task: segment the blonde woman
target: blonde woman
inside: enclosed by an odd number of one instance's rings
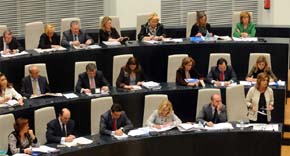
[[[140,41],[145,40],[143,41],[154,40],[161,40],[166,37],[166,33],[163,24],[159,23],[159,15],[158,17],[157,13],[152,13],[149,17],[147,23],[141,26],[141,29],[138,35],[138,40]]]
[[[249,12],[245,11],[243,11],[242,13],[241,11],[240,18],[240,22],[236,24],[236,28],[235,28],[233,36],[236,37],[244,37],[242,38],[251,37],[255,37],[256,33],[255,25],[251,22],[251,16]]]
[[[105,16],[105,18],[104,16],[101,22],[101,28],[99,33],[100,35],[100,42],[105,41],[114,42],[118,41],[116,42],[120,42],[125,38],[120,36],[120,35],[114,27],[112,27],[112,20],[109,16]]]
[[[197,11],[196,23],[192,26],[191,33],[190,37],[199,36],[206,36],[207,32],[208,33],[211,35],[209,36],[213,36],[213,33],[211,31],[211,27],[209,23],[207,23],[207,16],[204,11]]]
[[[172,103],[168,100],[164,100],[159,106],[158,110],[154,110],[154,112],[152,113],[147,121],[147,126],[159,129],[166,127],[173,126],[177,126],[177,125],[182,123],[180,119],[175,115],[173,110]]]
[[[58,36],[55,32],[55,27],[51,24],[46,24],[46,25],[44,29],[44,33],[40,36],[39,44],[38,48],[44,49],[53,48],[59,48],[60,46],[60,39],[59,34]]]

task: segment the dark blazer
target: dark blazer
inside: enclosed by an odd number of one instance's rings
[[[145,36],[149,36],[150,34],[148,21],[146,24],[142,25],[141,24],[141,29],[138,35],[138,40],[141,41]],[[156,36],[161,36],[166,37],[166,32],[164,28],[163,24],[159,23],[157,25],[156,32]]]
[[[11,42],[9,43],[11,44],[8,44],[10,50],[17,49],[20,51],[23,51],[24,49],[21,45],[17,40],[15,37],[13,37]],[[0,51],[3,51],[4,46],[3,41],[3,37],[4,36],[0,37]]]
[[[63,34],[61,44],[64,47],[68,47],[70,46],[69,42],[72,41],[73,41],[73,35],[71,31],[72,30],[66,30],[68,31],[64,31]],[[84,44],[89,38],[92,42],[92,45],[94,41],[83,29],[82,31],[80,28],[79,32],[78,37],[80,44]]]
[[[90,88],[89,78],[86,72],[82,72],[84,73],[79,74],[79,78],[77,82],[76,89],[77,92],[81,92],[82,87],[83,88],[88,89]],[[95,78],[95,84],[96,88],[101,88],[103,86],[110,86],[110,85],[106,79],[101,71],[97,71]]]
[[[52,37],[52,41],[50,41],[48,36],[46,35],[48,34],[43,33],[40,37],[38,48],[44,49],[48,49],[51,48],[51,45],[60,45],[60,36],[55,33],[54,33]]]
[[[100,126],[100,134],[104,134],[111,135],[111,134],[113,130],[113,120],[111,114],[111,110],[108,110],[108,111],[101,115]],[[130,130],[134,128],[133,125],[129,119],[124,111],[122,111],[121,114],[120,118],[117,121],[117,129],[123,127],[123,131],[127,133]]]
[[[62,136],[62,130],[60,125],[59,120],[58,118],[51,120],[47,125],[46,137],[48,145],[50,143],[59,143],[61,142],[61,138],[66,136]],[[75,135],[76,137],[75,129],[75,125],[74,121],[70,119],[66,124],[67,136],[71,135]]]
[[[129,85],[130,83],[130,75],[127,71],[126,72],[124,67],[123,66],[120,71],[119,75],[116,82],[116,86],[120,88],[122,88],[126,85]],[[145,81],[146,79],[144,74],[142,70],[139,72],[137,72],[135,73],[136,77],[136,83],[141,81]]]
[[[115,28],[112,27],[110,33],[106,31],[105,31],[102,29],[99,30],[100,38],[100,43],[102,43],[102,41],[107,41],[110,39],[108,38],[118,39],[120,36],[118,32]]]
[[[26,76],[26,77],[22,79],[21,91],[20,92],[22,95],[28,98],[33,94],[33,89],[32,85],[31,78],[30,76]],[[38,79],[39,87],[42,95],[43,94],[50,92],[50,90],[46,77],[41,76],[40,75]]]
[[[213,114],[211,103],[209,104],[207,104],[203,106],[201,111],[199,113],[196,120],[198,122],[202,122],[204,125],[204,122],[209,122],[209,121],[213,122],[212,120],[214,116],[214,112]],[[219,121],[218,123],[226,122],[227,120],[226,108],[224,104],[220,113],[219,115],[218,113],[218,121]]]
[[[194,37],[198,32],[199,34],[199,26],[198,28],[197,24],[194,24],[191,29],[191,32],[190,37]],[[209,23],[206,23],[206,28],[209,33],[211,33],[211,27]],[[205,34],[207,33],[202,33],[203,36],[207,35]]]
[[[186,76],[185,74],[185,70],[181,68],[179,68],[176,72],[176,84],[186,86],[188,83],[184,80]],[[191,78],[195,78],[199,79],[203,77],[202,76],[195,68],[191,68],[190,72],[189,70],[190,76]]]
[[[211,69],[207,76],[207,80],[210,84],[212,80],[219,81],[220,81],[219,78],[220,72],[217,66],[213,66],[212,68],[211,66]],[[235,72],[232,67],[228,65],[227,68],[227,69],[224,73],[224,81],[228,81],[232,80],[233,81],[237,81],[237,77]]]

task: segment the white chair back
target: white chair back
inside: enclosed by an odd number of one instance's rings
[[[216,66],[218,59],[223,58],[226,60],[228,65],[231,65],[231,57],[230,53],[211,53],[210,56],[209,61],[208,72],[210,72],[211,67]]]
[[[211,101],[211,96],[214,94],[220,94],[220,89],[215,89],[213,88],[209,89],[199,89],[198,94],[197,106],[196,111],[196,119],[199,113],[202,109],[203,106],[210,103]]]
[[[5,151],[9,150],[8,149],[8,137],[10,133],[14,131],[14,127],[13,126],[15,122],[15,119],[13,114],[6,114],[4,115],[0,115],[0,130],[1,128],[0,138],[2,138],[0,142],[0,150]]]
[[[113,75],[112,84],[115,88],[116,84],[116,82],[119,75],[120,69],[121,67],[125,66],[127,62],[130,57],[133,57],[133,54],[126,54],[124,55],[118,55],[114,56],[113,61]]]
[[[148,19],[151,13],[140,13],[142,14],[138,14],[137,17],[136,33],[136,40],[138,40],[138,35],[141,29],[141,25],[142,25],[148,22]]]
[[[196,12],[188,12],[187,14],[187,18],[186,33],[186,38],[189,38],[191,33],[191,29],[194,24],[196,21]]]
[[[35,64],[29,64],[25,65],[24,74],[25,72],[25,77],[29,75],[29,69],[31,65],[34,65],[38,67],[39,71],[39,75],[46,77],[49,84],[49,81],[47,72],[46,65],[45,63],[37,63]]]
[[[268,53],[250,53],[249,60],[248,73],[250,72],[251,68],[255,65],[257,60],[259,56],[265,56],[266,60],[268,64],[268,67],[272,68],[271,67],[271,55]]]
[[[96,64],[96,62],[94,61],[78,61],[80,62],[75,62],[75,66],[74,81],[74,88],[75,88],[77,83],[79,74],[85,72],[86,70],[86,68],[87,64],[92,63]]]
[[[70,23],[73,21],[79,21],[81,27],[81,23],[80,18],[76,17],[71,17],[73,18],[62,18],[61,21],[61,26],[60,39],[61,42],[62,38],[63,32],[70,29]]]
[[[188,57],[188,55],[186,54],[175,54],[173,55],[169,55],[168,58],[167,74],[167,82],[175,82],[176,78],[176,72],[177,70],[180,66],[182,62],[183,58]]]
[[[25,26],[25,49],[33,49],[38,48],[39,42],[40,37],[44,31],[44,26],[43,22],[33,22],[31,23],[26,23]]]

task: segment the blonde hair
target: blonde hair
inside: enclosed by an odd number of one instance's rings
[[[54,25],[50,24],[46,24],[44,30],[45,34],[48,34],[49,31],[51,31],[55,32],[55,28]]]
[[[257,79],[256,86],[255,84],[256,89],[260,89],[261,83],[261,81],[267,78],[267,83],[268,81],[267,86],[268,87],[270,79],[269,75],[268,74],[263,72],[263,73],[258,74]]]
[[[184,58],[183,58],[180,68],[183,69],[185,69],[185,66],[191,62],[192,62],[192,67],[194,67],[196,62],[195,61],[192,57],[186,57]]]
[[[105,30],[105,26],[108,21],[112,21],[112,20],[109,16],[105,16],[105,18],[104,16],[101,22],[101,28],[104,32]]]
[[[155,12],[154,12],[149,15],[148,22],[149,22],[154,19],[158,20],[159,23],[159,17],[157,13]]]
[[[251,23],[251,16],[249,12],[245,11],[244,11],[240,13],[240,23],[243,24],[243,18],[248,17],[249,19],[249,23]]]
[[[270,71],[270,67],[268,67],[268,63],[265,56],[262,55],[258,57],[256,61],[256,71],[254,72],[257,72],[259,68],[258,69],[258,64],[264,62],[265,64],[265,66],[263,70],[265,72],[269,72]]]
[[[169,116],[171,115],[173,111],[173,107],[171,102],[168,100],[163,100],[159,106],[158,110],[158,114],[161,114],[162,110],[166,108],[170,109],[169,110],[168,114],[166,115]]]

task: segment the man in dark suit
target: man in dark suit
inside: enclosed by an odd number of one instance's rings
[[[231,66],[227,65],[227,61],[223,58],[219,58],[217,62],[217,66],[211,67],[211,69],[207,76],[207,80],[208,82],[216,85],[217,86],[227,86],[235,81],[237,81],[237,77],[235,72],[233,68]]]
[[[96,65],[92,63],[88,63],[86,67],[86,72],[79,74],[79,78],[77,82],[76,89],[77,92],[88,94],[91,94],[93,89],[97,88],[101,88],[101,90],[106,92],[109,88],[107,87],[110,85],[106,79],[101,71],[97,71]]]
[[[75,125],[74,121],[70,119],[71,114],[69,110],[67,108],[63,108],[59,114],[59,117],[56,119],[54,119],[47,124],[47,128],[46,135],[47,143],[55,143],[72,142],[74,138],[75,139],[76,134],[74,129]]]
[[[64,47],[76,46],[80,46],[80,44],[83,44],[90,45],[94,43],[93,39],[87,34],[86,34],[84,30],[80,30],[80,25],[78,21],[72,21],[70,24],[70,30],[64,31],[63,34],[61,44]]]
[[[12,54],[23,51],[24,49],[21,45],[16,39],[13,35],[11,31],[9,30],[5,30],[2,37],[0,37],[0,51],[3,51],[3,54]]]
[[[50,90],[46,77],[39,75],[39,70],[37,66],[33,65],[32,64],[29,68],[29,71],[30,75],[22,79],[21,94],[26,97],[29,98],[34,96],[38,96],[42,94],[44,94],[50,92]]]
[[[124,132],[128,132],[129,130],[133,129],[133,125],[129,119],[124,111],[122,111],[122,108],[120,104],[114,103],[111,107],[111,109],[101,115],[100,126],[100,134],[113,135],[121,136]]]
[[[211,97],[211,103],[203,106],[201,111],[200,111],[196,120],[197,122],[201,122],[204,125],[211,126],[209,127],[213,126],[214,123],[219,123],[226,122],[227,120],[226,108],[225,105],[222,104],[221,96],[218,94],[213,94]]]

